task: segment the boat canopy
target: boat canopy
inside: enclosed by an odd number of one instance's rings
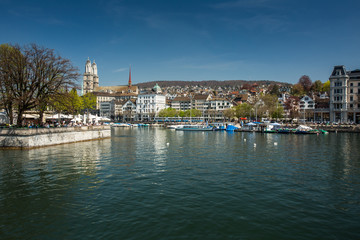
[[[304,125],[300,125],[295,129],[299,130],[304,131],[312,130],[312,128],[308,126]]]

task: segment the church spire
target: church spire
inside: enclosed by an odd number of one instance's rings
[[[128,87],[131,87],[132,84],[131,79],[131,66],[130,64],[129,71],[129,78]]]

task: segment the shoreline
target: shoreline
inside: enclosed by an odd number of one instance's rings
[[[106,126],[91,126],[77,127],[55,128],[34,128],[26,129],[6,128],[0,129],[0,149],[30,149],[43,147],[64,144],[87,141],[106,139],[111,137],[111,130],[110,126]]]

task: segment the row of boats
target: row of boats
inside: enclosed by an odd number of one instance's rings
[[[250,131],[245,128],[244,129],[236,127],[233,125],[229,124],[223,125],[225,124],[213,124],[209,125],[170,125],[166,128],[173,129],[177,131]],[[324,130],[320,129],[313,129],[310,127],[303,125],[301,125],[294,129],[288,128],[280,128],[281,124],[270,127],[268,125],[268,127],[260,129],[254,129],[251,131],[258,132],[270,133],[289,134],[328,134],[328,132]]]
[[[204,124],[174,125],[168,125],[167,128],[169,129],[173,129],[177,131],[247,131],[268,133],[289,134],[328,134],[328,132],[324,130],[320,129],[313,129],[309,126],[301,125],[294,129],[290,128],[282,128],[280,124],[274,123],[276,124],[267,124],[265,128],[253,128],[250,124],[251,128],[242,127],[244,128],[239,128],[231,124],[217,123],[210,124]],[[111,123],[111,127],[149,127],[149,124],[141,124],[119,123]]]
[[[302,125],[301,125],[294,129],[292,128],[266,128],[264,131],[264,133],[271,133],[288,134],[328,134],[328,131],[326,131],[322,129],[314,129],[308,126]]]
[[[177,131],[233,131],[239,128],[229,124],[227,125],[225,125],[221,123],[213,123],[215,124],[199,125],[168,125],[167,128],[170,129],[174,129]]]
[[[151,125],[147,124],[139,124],[123,123],[111,123],[110,126],[113,127],[148,127]]]

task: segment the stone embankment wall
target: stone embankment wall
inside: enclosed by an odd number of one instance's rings
[[[84,127],[77,127],[55,128],[40,128],[24,129],[8,128],[0,129],[0,148],[20,148],[18,149],[40,147],[52,145],[62,144],[76,142],[93,140],[107,138],[111,137],[111,131],[110,126],[86,126]]]

